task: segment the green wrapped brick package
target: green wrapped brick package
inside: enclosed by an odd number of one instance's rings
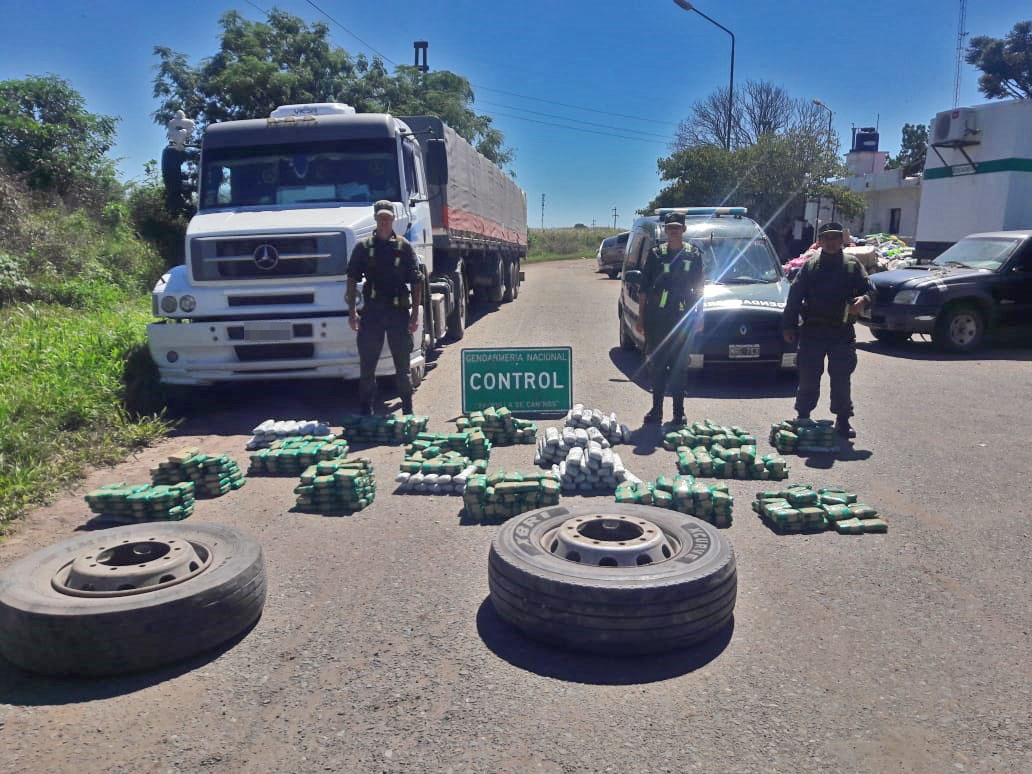
[[[680,447],[709,449],[715,444],[719,444],[727,449],[756,445],[756,438],[739,426],[724,426],[707,419],[700,422],[695,422],[685,427],[666,433],[663,440],[663,447],[669,451],[675,451]]]
[[[348,415],[342,418],[343,436],[350,441],[355,442],[396,445],[410,442],[420,433],[426,430],[429,420],[427,416],[407,415],[368,416],[358,415]]]
[[[352,513],[364,509],[375,500],[375,482],[373,465],[368,459],[357,457],[339,457],[309,466],[300,476],[300,483],[295,488],[297,510],[304,512],[326,514]]]
[[[618,486],[615,493],[615,502],[625,504],[651,505],[670,509],[699,518],[721,528],[731,527],[733,502],[726,484],[707,485],[696,482],[691,475],[680,475],[672,478],[661,475],[655,482],[626,481]]]
[[[825,531],[832,528],[841,534],[860,534],[870,532],[888,532],[888,522],[874,518],[878,512],[872,507],[856,502],[857,496],[842,489],[823,489],[818,492],[808,485],[794,485],[785,489],[758,492],[752,504],[753,510],[772,527],[781,532]]]
[[[793,419],[774,424],[770,428],[769,443],[782,454],[836,453],[840,450],[839,440],[832,420]]]
[[[243,487],[246,480],[237,462],[226,455],[209,455],[201,453],[194,447],[177,452],[149,472],[154,485],[164,484],[168,485],[191,481],[195,486],[195,496],[213,498]]]
[[[558,504],[560,497],[560,483],[557,476],[550,472],[521,473],[500,471],[492,474],[474,474],[467,480],[463,493],[466,516],[481,523],[500,522],[527,511]]]
[[[146,484],[130,485],[123,483],[107,485],[86,495],[85,500],[92,512],[105,521],[120,524],[138,523],[156,521],[178,521],[189,517],[194,512],[195,486],[191,480],[178,483],[151,485]]]
[[[349,445],[345,439],[327,440],[321,437],[305,436],[274,441],[267,449],[263,449],[251,455],[250,475],[279,476],[298,476],[309,467],[322,461],[333,460],[348,455]]]
[[[458,430],[480,430],[494,445],[535,444],[538,430],[537,425],[529,420],[515,418],[507,407],[489,407],[481,411],[474,411],[457,419],[456,423]]]

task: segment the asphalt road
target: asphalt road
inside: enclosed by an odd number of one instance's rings
[[[154,673],[108,680],[59,680],[34,677],[0,662],[0,769],[21,772],[263,771],[860,772],[1032,771],[1031,506],[1028,447],[1032,349],[995,346],[976,358],[943,357],[922,343],[884,352],[862,335],[859,369],[854,381],[858,436],[854,451],[838,459],[792,459],[792,482],[846,486],[880,509],[891,525],[888,535],[775,535],[749,510],[756,483],[732,482],[734,525],[726,531],[738,555],[739,595],[733,628],[700,649],[646,660],[587,657],[536,645],[499,621],[487,600],[486,552],[497,527],[461,524],[459,498],[391,495],[401,449],[383,446],[366,451],[377,467],[379,496],[372,507],[350,518],[291,514],[293,480],[252,478],[241,491],[199,504],[193,519],[225,523],[248,531],[263,542],[269,578],[268,603],[258,625],[230,647]],[[638,362],[618,349],[615,316],[618,283],[593,273],[593,260],[530,265],[520,299],[483,315],[468,329],[465,346],[570,345],[574,349],[574,400],[612,411],[636,428],[650,401],[636,381]],[[89,518],[81,494],[105,482],[146,480],[146,469],[186,444],[246,461],[245,434],[265,417],[337,419],[355,407],[353,388],[330,382],[270,383],[214,390],[177,436],[111,469],[98,470],[75,491],[29,517],[20,532],[0,547],[0,566],[82,528]],[[744,425],[765,438],[770,422],[792,415],[792,383],[748,371],[707,377],[691,386],[688,416]],[[414,402],[439,431],[460,413],[458,344],[443,348]],[[659,433],[645,430],[620,451],[628,467],[644,479],[675,472],[674,455],[658,446]],[[491,468],[532,470],[533,448],[496,448]]]

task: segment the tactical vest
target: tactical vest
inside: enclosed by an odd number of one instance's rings
[[[678,312],[683,313],[687,310],[689,301],[694,299],[694,288],[686,287],[684,274],[690,271],[692,267],[692,260],[698,258],[686,245],[672,261],[662,261],[662,268],[654,282],[653,288],[659,295],[657,308],[666,311],[669,305],[671,312],[675,307]],[[656,253],[664,258],[669,254],[669,249],[667,245],[662,245]]]
[[[374,301],[392,306],[396,308],[408,310],[411,305],[411,295],[407,285],[403,285],[401,291],[396,294],[390,289],[378,288],[375,281],[380,276],[376,273],[377,259],[375,248],[375,234],[363,239],[363,244],[367,251],[366,282],[364,288],[364,298],[366,302]],[[393,269],[399,271],[402,259],[401,242],[395,239],[393,251]]]
[[[843,301],[843,314],[841,319],[826,319],[808,315],[805,305],[802,311],[804,325],[807,323],[832,327],[839,327],[851,324],[853,320],[849,313],[849,306],[852,300],[851,294],[847,294]],[[856,274],[858,265],[856,260],[843,254],[843,265],[847,274],[851,276]],[[808,272],[812,274],[820,269],[823,252],[810,258],[807,262],[806,268]]]

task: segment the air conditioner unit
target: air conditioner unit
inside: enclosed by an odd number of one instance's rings
[[[969,108],[960,108],[949,111],[944,111],[936,115],[932,123],[931,144],[937,146],[953,147],[980,143],[979,132],[977,125],[977,112]]]

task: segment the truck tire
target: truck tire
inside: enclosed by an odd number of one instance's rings
[[[505,287],[502,298],[502,301],[506,303],[512,302],[516,297],[517,292],[516,287],[518,276],[515,260],[507,259],[503,265],[503,272],[506,280]]]
[[[519,295],[521,284],[520,273],[521,275],[521,264],[517,257],[513,262],[513,300],[517,299]]]
[[[498,255],[496,268],[494,272],[494,283],[489,287],[488,300],[492,303],[501,303],[504,297],[506,281],[505,266],[502,258]]]
[[[940,314],[936,322],[932,337],[933,342],[938,348],[948,352],[965,353],[973,352],[981,345],[985,331],[985,317],[978,308],[970,304],[958,304],[953,306],[947,306]]]
[[[437,343],[435,336],[436,325],[433,316],[433,306],[431,302],[429,282],[424,282],[423,289],[423,317],[424,321],[423,340],[425,348],[424,357],[428,356],[432,352],[436,349]]]
[[[712,525],[690,516],[650,506],[607,504],[552,507],[524,513],[506,522],[494,538],[489,554],[489,596],[499,616],[535,639],[570,648],[607,654],[652,653],[681,648],[713,636],[730,623],[736,599],[737,579],[734,552],[729,542]],[[587,552],[621,551],[630,565],[612,566],[616,560],[604,556],[597,561],[564,552],[571,542],[560,543],[559,535],[576,534],[584,528],[581,538]],[[654,530],[649,540],[664,539],[666,547],[655,561],[632,557],[647,530]],[[613,537],[603,539],[598,532],[613,528]]]
[[[447,318],[447,337],[452,341],[459,341],[464,337],[468,308],[468,292],[462,272],[458,271],[450,275],[452,285],[456,290],[456,302],[454,308]]]
[[[0,574],[0,654],[22,669],[48,675],[110,675],[145,670],[187,658],[218,646],[247,629],[260,617],[266,596],[266,579],[261,548],[257,541],[230,527],[203,523],[175,522],[138,524],[82,534],[36,552],[12,564]],[[143,581],[138,588],[118,591],[84,591],[83,576],[77,576],[73,591],[58,591],[61,577],[70,584],[79,559],[105,570],[139,573],[139,566],[152,576],[168,571],[155,582],[169,580],[145,592]],[[162,551],[153,562],[171,561],[171,565],[136,565],[141,558]],[[184,548],[195,553],[174,554]],[[177,564],[185,556],[189,564]]]

